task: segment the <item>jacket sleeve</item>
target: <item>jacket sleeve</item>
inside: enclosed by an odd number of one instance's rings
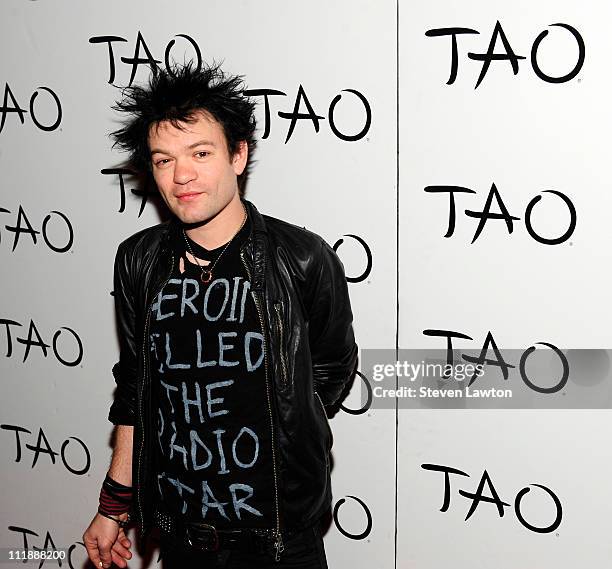
[[[114,425],[134,425],[136,414],[136,403],[137,363],[135,329],[135,306],[133,282],[130,276],[129,263],[125,250],[125,246],[120,244],[115,255],[113,284],[117,330],[119,339],[120,355],[119,361],[113,366],[112,371],[116,385],[114,400],[110,408],[108,418]]]
[[[333,405],[340,396],[344,388],[354,374],[357,363],[357,346],[355,342],[352,324],[353,317],[351,309],[347,283],[342,263],[335,252],[323,239],[313,285],[314,289],[309,316],[309,338],[313,368],[314,388],[325,406]]]

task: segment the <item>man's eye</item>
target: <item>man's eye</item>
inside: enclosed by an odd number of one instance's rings
[[[161,159],[155,162],[156,167],[157,166],[162,166],[170,162],[170,160],[168,159]]]
[[[200,158],[203,158],[209,155],[210,153],[207,151],[199,151],[195,154]]]

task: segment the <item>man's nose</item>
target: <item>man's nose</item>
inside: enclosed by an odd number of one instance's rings
[[[176,160],[174,172],[174,183],[184,185],[197,178],[197,173],[195,168],[191,161],[187,159],[180,159],[180,158]]]

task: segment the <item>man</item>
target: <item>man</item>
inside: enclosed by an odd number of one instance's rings
[[[136,167],[149,171],[173,216],[171,220],[139,232],[119,244],[115,260],[114,291],[120,341],[120,362],[112,369],[118,386],[108,419],[117,426],[112,462],[101,492],[98,513],[83,536],[91,561],[100,567],[125,566],[132,553],[124,529],[129,515],[138,523],[143,540],[152,526],[160,527],[161,553],[167,567],[327,567],[318,521],[331,504],[329,452],[333,441],[324,407],[334,404],[355,371],[357,359],[346,280],[341,262],[325,240],[310,231],[262,214],[240,193],[255,144],[254,105],[242,96],[242,79],[225,75],[218,66],[197,69],[188,65],[154,73],[147,87],[130,87],[116,108],[131,115],[128,123],[113,135]]]

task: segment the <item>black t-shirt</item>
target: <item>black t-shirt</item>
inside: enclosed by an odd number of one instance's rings
[[[200,280],[201,269],[185,258],[186,244],[183,234],[173,243],[175,262],[171,277],[151,307],[150,345],[152,378],[158,401],[157,420],[158,431],[157,466],[159,499],[172,514],[206,521],[218,527],[274,527],[275,521],[270,408],[265,375],[265,353],[260,319],[250,291],[248,275],[239,255],[240,247],[251,232],[248,221],[225,250],[214,267],[212,279],[207,285]],[[217,259],[225,245],[208,252],[190,239],[191,250],[200,259]]]

